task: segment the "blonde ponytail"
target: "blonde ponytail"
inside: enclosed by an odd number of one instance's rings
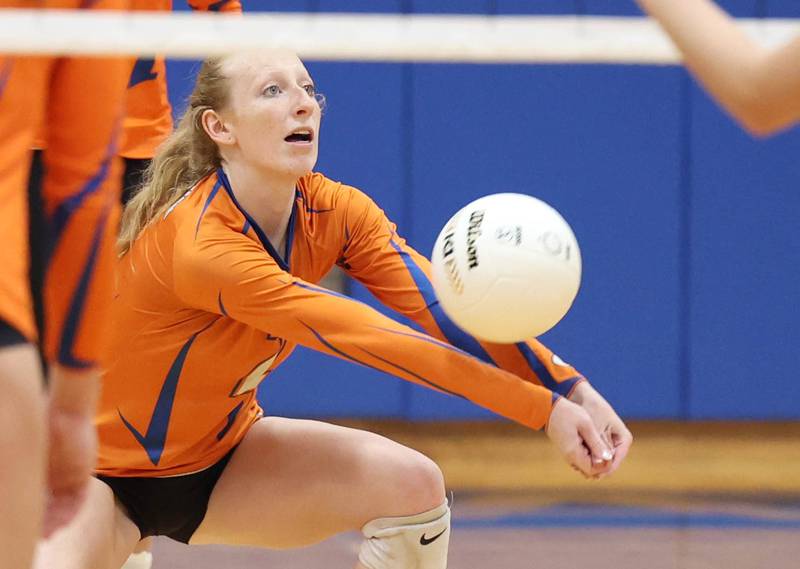
[[[221,159],[217,147],[204,130],[201,122],[203,112],[209,109],[220,110],[227,105],[229,88],[226,77],[221,73],[223,58],[210,58],[204,62],[198,75],[188,107],[171,136],[161,145],[145,174],[143,185],[126,206],[122,218],[120,233],[117,242],[120,255],[124,255],[141,232],[149,223],[160,216],[189,189],[221,165]]]

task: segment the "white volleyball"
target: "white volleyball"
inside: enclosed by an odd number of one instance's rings
[[[571,307],[580,286],[582,265],[579,247],[573,231],[563,217],[553,208],[539,199],[523,194],[504,193],[485,196],[472,202],[460,210],[447,222],[437,238],[432,255],[432,281],[436,294],[445,313],[461,328],[477,338],[498,343],[513,343],[542,334],[559,322]]]

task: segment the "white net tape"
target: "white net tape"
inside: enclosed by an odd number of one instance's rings
[[[249,13],[243,16],[201,13],[121,13],[117,12],[0,10],[0,53],[69,54],[133,54],[143,56],[161,54],[176,58],[200,58],[242,50],[279,47],[293,50],[306,60],[334,60],[499,63],[569,63],[674,64],[679,62],[679,55],[655,23],[645,18],[620,18],[576,16],[471,16]],[[800,20],[739,20],[755,39],[766,44],[778,44],[800,32]]]

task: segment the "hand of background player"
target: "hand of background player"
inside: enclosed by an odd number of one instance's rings
[[[88,370],[68,370],[54,365],[50,374],[50,398],[48,414],[49,428],[48,473],[48,491],[43,533],[46,538],[72,520],[82,505],[86,495],[91,474],[96,463],[97,447],[97,437],[94,425],[94,411],[99,382],[98,373]]]
[[[608,402],[587,382],[581,382],[570,396],[570,400],[579,405],[588,413],[597,429],[601,434],[608,445],[611,446],[614,457],[609,469],[600,476],[606,476],[614,472],[620,465],[627,455],[634,438],[631,433]]]
[[[55,531],[69,523],[79,510],[86,495],[89,479],[96,460],[97,445],[96,432],[92,416],[84,416],[52,409],[49,419],[49,436],[48,491],[43,533],[45,538],[51,536]]]
[[[588,478],[595,478],[608,473],[612,464],[613,452],[603,439],[588,413],[583,408],[563,397],[558,399],[553,408],[546,430],[547,435],[570,465]]]

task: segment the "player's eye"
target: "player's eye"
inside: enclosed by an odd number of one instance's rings
[[[277,96],[282,92],[279,86],[273,84],[266,87],[262,92],[263,95],[271,97]]]
[[[314,97],[316,93],[314,84],[308,84],[304,86],[303,87],[303,88],[309,96]]]

